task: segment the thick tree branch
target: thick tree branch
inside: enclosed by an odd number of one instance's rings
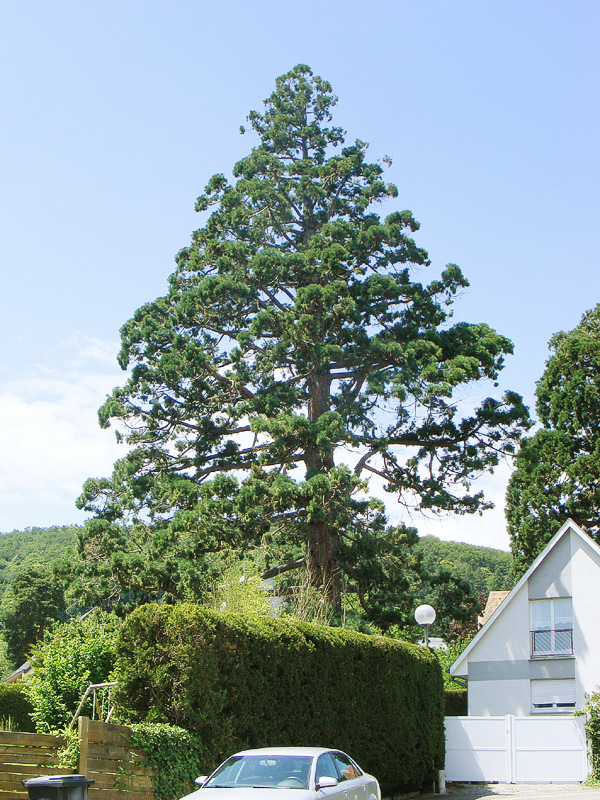
[[[212,369],[208,367],[205,367],[206,371],[219,382],[227,384],[243,396],[253,400],[256,396],[250,390],[243,386],[236,386],[235,382],[231,379],[221,375],[217,371]]]
[[[261,576],[265,580],[275,577],[290,571],[298,569],[306,565],[306,559],[302,557],[286,564],[264,571]]]

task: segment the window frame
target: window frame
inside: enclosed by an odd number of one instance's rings
[[[573,642],[573,616],[572,597],[557,597],[555,598],[539,598],[530,600],[530,651],[532,659],[557,658],[572,657],[574,653]],[[549,622],[548,626],[541,626],[539,622],[536,628],[536,609],[542,610],[542,603],[549,613],[542,616],[548,616]],[[567,602],[569,603],[569,614],[565,616],[564,609],[557,614],[557,604]],[[568,636],[568,644],[562,647],[557,643],[562,639],[566,641]],[[544,648],[541,644],[547,638],[550,644],[548,648]]]

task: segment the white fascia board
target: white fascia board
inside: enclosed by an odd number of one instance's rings
[[[450,676],[466,676],[468,657],[471,651],[488,632],[496,620],[504,611],[521,588],[550,552],[562,538],[569,529],[577,534],[600,555],[600,546],[593,540],[572,520],[568,519],[561,527],[550,541],[537,557],[509,594],[479,631],[470,643],[449,669]]]

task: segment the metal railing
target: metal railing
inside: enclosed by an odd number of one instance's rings
[[[115,686],[116,682],[107,682],[98,684],[90,684],[86,690],[72,720],[68,727],[71,728],[77,720],[85,702],[91,693],[92,696],[92,719],[96,719],[96,713],[99,721],[105,722],[109,722],[115,707],[111,702],[111,688]],[[99,702],[98,695],[98,690],[101,690],[100,700]]]
[[[573,629],[557,629],[555,630],[540,630],[531,632],[531,649],[532,657],[558,655],[573,655]]]

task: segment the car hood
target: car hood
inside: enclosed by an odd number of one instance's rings
[[[309,790],[284,788],[262,788],[240,787],[238,788],[201,788],[185,796],[180,800],[308,800],[308,798],[314,798],[314,792]]]

